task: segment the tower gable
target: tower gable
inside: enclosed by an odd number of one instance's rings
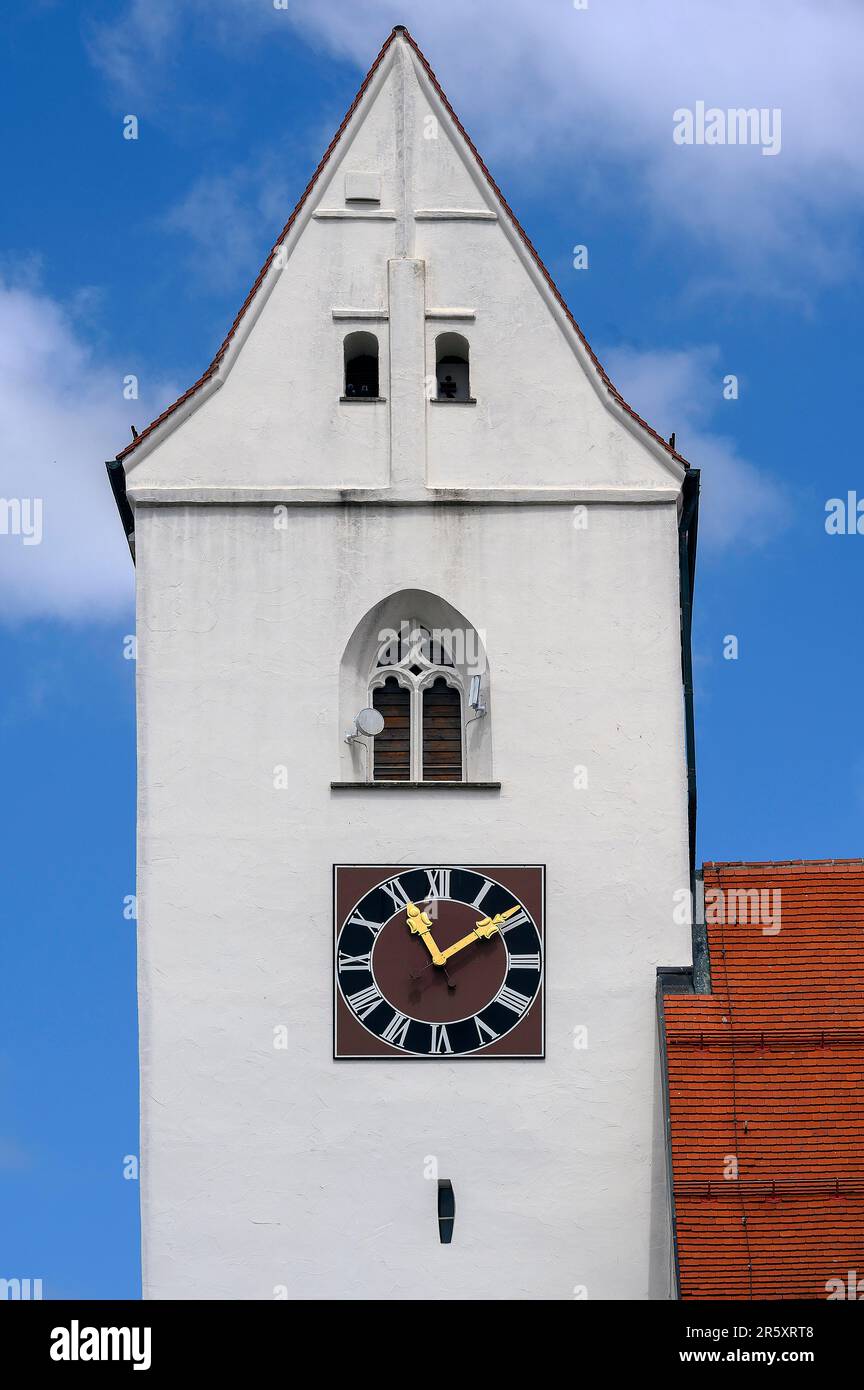
[[[631,411],[604,374],[543,266],[461,126],[422,54],[405,30],[393,30],[216,357],[200,381],[121,453],[134,500],[319,500],[357,498],[422,501],[465,494],[476,500],[516,500],[524,494],[579,500],[670,500],[678,494],[686,463]]]

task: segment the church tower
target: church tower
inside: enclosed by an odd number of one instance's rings
[[[681,529],[694,479],[684,459],[634,413],[609,381],[409,33],[391,33],[212,363],[200,380],[128,447],[109,471],[136,552],[138,622],[138,897],[144,1291],[148,1298],[642,1299],[675,1297],[655,993],[656,969],[688,960],[692,806],[688,816],[687,614]]]

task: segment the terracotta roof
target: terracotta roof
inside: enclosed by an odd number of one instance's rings
[[[669,455],[686,468],[689,462],[631,408],[611,381],[575,320],[551,276],[455,113],[426,58],[405,26],[396,26],[386,40],[361,85],[342,122],[268,256],[213,360],[198,380],[152,422],[125,448],[116,455],[118,461],[130,456],[155,429],[201,388],[216,372],[239,325],[256,294],[280,246],[291,229],[334,151],[396,36],[401,35],[412,48],[443,104],[476,160],[487,181],[590,357],[610,395]]]
[[[712,995],[666,994],[664,1003],[678,1256],[682,1299],[827,1299],[832,1279],[864,1278],[864,859],[767,863],[709,863],[704,868]]]

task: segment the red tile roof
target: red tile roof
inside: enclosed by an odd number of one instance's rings
[[[666,994],[664,1003],[673,1171],[681,1294],[682,1299],[826,1299],[833,1279],[864,1278],[864,859],[770,863],[708,863],[704,868],[712,995]]]
[[[608,392],[633,420],[655,440],[669,455],[686,468],[689,462],[633,410],[611,381],[572,315],[555,283],[514,213],[507,203],[475,146],[457,117],[426,58],[405,26],[396,26],[386,40],[369,70],[337,131],[289,218],[279,235],[215,357],[200,378],[171,405],[139,433],[135,439],[116,455],[117,460],[123,460],[133,453],[154,430],[204,385],[216,372],[246,312],[253,300],[280,246],[291,229],[340,140],[397,34],[402,36],[413,50],[444,106],[477,162],[482,172],[550,289],[582,343]]]

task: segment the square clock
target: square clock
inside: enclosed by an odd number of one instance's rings
[[[339,1059],[433,1059],[540,1058],[544,1057],[545,868],[537,865],[342,865],[334,865],[334,1058]]]

